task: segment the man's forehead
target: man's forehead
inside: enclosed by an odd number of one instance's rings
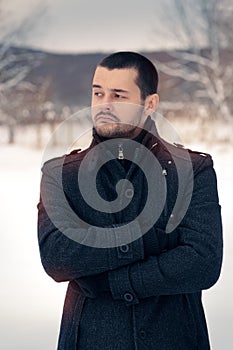
[[[130,87],[137,84],[135,82],[137,75],[137,70],[133,68],[111,69],[111,70],[107,68],[99,66],[97,66],[94,76],[93,81],[93,85],[98,85],[102,87],[105,87],[124,88]]]

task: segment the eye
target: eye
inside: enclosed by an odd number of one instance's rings
[[[124,96],[119,94],[115,94],[115,97],[118,99],[124,99],[126,97]]]
[[[103,94],[102,92],[94,92],[94,96],[100,97],[104,95]]]

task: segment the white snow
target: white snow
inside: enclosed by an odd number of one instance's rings
[[[37,205],[39,198],[39,192],[40,170],[43,152],[33,149],[29,149],[18,145],[14,146],[2,146],[0,148],[0,206],[1,218],[0,253],[1,275],[0,302],[0,327],[1,331],[0,344],[0,349],[9,350],[50,350],[56,348],[57,339],[64,298],[66,283],[57,283],[47,276],[41,265],[37,241]],[[233,262],[233,250],[231,233],[233,229],[232,200],[233,194],[232,168],[233,150],[228,146],[210,146],[197,144],[190,147],[212,154],[217,172],[220,201],[222,209],[224,232],[224,259],[221,277],[216,285],[209,290],[204,292],[204,303],[213,350],[231,350],[233,346],[232,324],[233,320],[233,304],[232,300],[233,290],[232,274]]]

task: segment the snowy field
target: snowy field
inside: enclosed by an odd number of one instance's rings
[[[1,214],[0,253],[1,277],[0,300],[0,350],[55,350],[63,304],[66,283],[59,284],[55,282],[45,274],[40,262],[37,240],[37,211],[36,207],[39,197],[40,170],[43,152],[38,150],[30,149],[20,146],[6,146],[0,145],[0,210]],[[231,236],[233,229],[233,214],[232,210],[233,186],[232,164],[233,158],[233,149],[229,146],[198,145],[192,145],[192,148],[211,153],[213,157],[218,178],[219,193],[223,219],[224,233],[224,259],[221,277],[216,285],[209,290],[204,292],[204,302],[213,350],[231,350],[233,346],[233,334],[232,330],[233,318],[233,283],[232,279],[233,267],[233,240]]]

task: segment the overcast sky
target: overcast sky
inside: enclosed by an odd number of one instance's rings
[[[80,0],[2,0],[2,6],[9,13],[4,12],[5,16],[5,22],[11,23],[15,25],[29,15],[33,20],[33,26],[21,35],[21,40],[23,44],[30,45],[51,51],[64,52],[108,51],[117,50],[155,50],[161,48],[166,48],[175,45],[175,40],[166,35],[166,18],[171,21],[172,7],[172,0],[127,0],[119,0],[115,1],[101,0],[96,1]],[[34,20],[33,14],[36,10],[38,3],[44,11],[43,15],[37,16],[37,20]]]

